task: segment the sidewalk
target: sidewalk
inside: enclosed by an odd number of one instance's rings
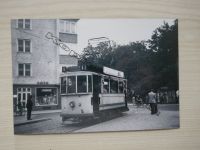
[[[165,129],[170,129],[179,128],[180,125],[179,120],[179,111],[170,108],[175,106],[177,105],[162,105],[165,109],[161,108],[161,112],[159,116],[155,115],[151,115],[150,111],[141,107],[138,108],[138,109],[134,106],[133,105],[129,105],[129,111],[122,113],[124,114],[120,117],[114,118],[104,122],[101,122],[92,126],[88,126],[88,127],[73,131],[77,133],[93,132],[118,131],[127,131],[146,130]],[[168,109],[166,108],[164,107],[168,107]]]
[[[62,111],[60,110],[46,110],[44,111],[33,111],[32,114],[32,120],[27,120],[26,115],[20,116],[14,116],[14,126],[18,126],[28,124],[35,123],[43,121],[51,120],[50,114],[55,113],[59,113]]]

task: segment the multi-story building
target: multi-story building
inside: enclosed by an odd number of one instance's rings
[[[59,75],[63,66],[75,66],[78,64],[78,60],[74,57],[70,57],[69,55],[65,55],[65,51],[60,48],[55,42],[50,39],[46,38],[46,34],[50,33],[56,37],[57,37],[63,42],[71,49],[76,50],[77,42],[77,37],[76,26],[78,19],[20,19],[16,20],[12,20],[11,23],[12,52],[12,60],[13,82],[13,92],[14,106],[21,102],[25,110],[25,108],[28,96],[30,93],[33,97],[34,110],[42,110],[57,109],[61,108],[60,95],[59,79]],[[18,107],[14,107],[15,111]]]

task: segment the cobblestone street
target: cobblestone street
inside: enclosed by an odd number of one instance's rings
[[[141,107],[137,108],[133,105],[129,105],[129,111],[125,112],[120,115],[115,115],[108,118],[99,118],[87,120],[80,122],[73,122],[69,120],[62,123],[61,118],[58,112],[45,114],[41,114],[33,115],[31,119],[50,118],[49,120],[34,123],[17,126],[15,126],[15,134],[34,134],[57,133],[66,133],[89,132],[112,131],[140,130],[146,129],[150,130],[152,129],[156,129],[179,128],[179,105],[168,104],[170,105],[159,105],[158,107],[161,112],[159,116],[155,115],[151,115],[149,110],[145,108]],[[17,120],[15,116],[15,123]]]

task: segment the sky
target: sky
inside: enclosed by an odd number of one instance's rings
[[[85,47],[87,47],[88,43],[88,39],[102,37],[106,37],[116,42],[116,44],[121,45],[128,44],[128,43],[137,41],[146,40],[150,39],[153,32],[156,28],[163,24],[164,21],[170,24],[170,25],[173,24],[174,19],[80,19],[77,23],[78,44],[78,53],[82,52]]]

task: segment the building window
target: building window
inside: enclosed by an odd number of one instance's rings
[[[29,19],[18,19],[17,22],[17,28],[22,29],[31,29],[31,20]]]
[[[18,28],[23,28],[23,19],[18,19]]]
[[[30,29],[31,25],[30,24],[30,19],[25,19],[25,26],[24,24],[25,29]]]
[[[76,22],[74,22],[67,20],[60,20],[60,32],[67,33],[77,34],[76,33]]]
[[[74,22],[71,22],[71,32],[74,33],[76,32],[76,27],[75,29],[76,25]]]
[[[31,50],[31,41],[28,39],[18,39],[18,52],[30,52]]]
[[[30,76],[31,71],[31,67],[30,64],[25,64],[25,76]]]
[[[70,22],[69,21],[65,21],[64,27],[65,25],[65,31],[66,33],[70,33]]]
[[[38,106],[46,106],[53,105],[57,105],[57,88],[36,88],[36,98],[35,105]]]
[[[26,105],[28,97],[31,95],[31,88],[26,88],[22,87],[24,88],[17,88],[17,103],[19,106],[19,102],[23,108],[24,109],[26,109]]]
[[[18,75],[21,76],[31,76],[31,64],[18,64]]]

